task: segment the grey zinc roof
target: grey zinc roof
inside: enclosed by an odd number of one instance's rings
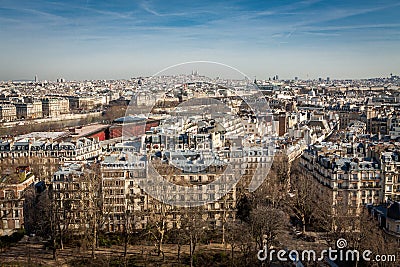
[[[119,123],[127,123],[143,121],[145,120],[145,118],[133,116],[128,116],[124,117],[121,117],[114,120],[114,122]]]
[[[103,161],[103,163],[107,164],[114,163],[117,161],[118,157],[119,156],[111,155],[110,156],[106,156]]]

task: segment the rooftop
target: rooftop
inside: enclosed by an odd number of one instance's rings
[[[49,139],[58,140],[70,136],[70,133],[68,132],[61,131],[59,132],[33,132],[23,135],[18,136],[16,139]]]
[[[72,131],[72,135],[75,139],[88,136],[88,135],[93,134],[100,131],[105,129],[109,127],[109,125],[99,124],[91,124],[93,125],[89,125],[73,129]]]

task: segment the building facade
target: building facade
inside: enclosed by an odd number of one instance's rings
[[[13,121],[17,119],[17,113],[16,108],[14,104],[4,103],[0,103],[0,121],[4,122],[8,122]]]
[[[311,175],[320,189],[330,199],[328,199],[333,208],[334,214],[339,212],[340,207],[346,207],[348,215],[355,216],[359,215],[363,207],[367,204],[377,204],[381,203],[382,197],[382,171],[378,162],[365,157],[364,147],[356,144],[349,144],[343,147],[337,146],[311,146],[305,150],[300,159],[300,164],[307,175]]]
[[[64,98],[46,98],[42,99],[42,112],[44,117],[55,117],[61,115],[59,114],[64,114],[69,113],[69,103],[68,99]]]
[[[42,118],[43,115],[42,110],[42,102],[40,101],[35,101],[31,103],[17,103],[15,104],[16,108],[16,115],[18,119],[33,119]]]
[[[35,180],[35,176],[30,171],[29,167],[23,166],[25,167],[18,167],[14,173],[3,173],[0,182],[0,235],[8,235],[15,231],[24,227],[24,208],[25,194],[26,190],[33,185]]]

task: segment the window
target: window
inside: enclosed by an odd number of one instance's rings
[[[5,190],[4,196],[5,194],[5,199],[13,199],[14,197],[14,191],[12,190]]]

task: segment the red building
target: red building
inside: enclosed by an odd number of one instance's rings
[[[124,136],[129,137],[141,136],[152,127],[158,127],[160,120],[148,119],[137,117],[127,116],[129,117],[118,118],[120,119],[115,120],[113,125],[109,129],[110,139],[116,138]]]
[[[90,125],[84,126],[71,129],[70,128],[71,135],[73,139],[78,139],[83,137],[92,138],[96,138],[96,137],[101,141],[107,140],[110,139],[109,131],[110,125],[98,124],[92,124]]]

